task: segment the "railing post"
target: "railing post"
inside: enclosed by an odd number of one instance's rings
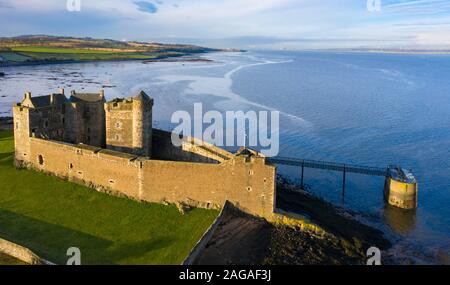
[[[344,203],[345,192],[346,176],[346,168],[344,164],[343,174],[343,178],[342,193],[342,202]]]
[[[302,162],[301,171],[301,189],[304,190],[304,162]]]

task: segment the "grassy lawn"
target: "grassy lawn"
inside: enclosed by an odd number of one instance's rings
[[[175,206],[141,203],[100,193],[88,188],[37,172],[28,170],[18,170],[13,167],[13,137],[11,131],[0,131],[0,236],[29,248],[45,259],[63,265],[67,259],[66,252],[69,247],[78,247],[81,251],[82,264],[179,264],[187,255],[218,214],[217,211],[198,209],[193,210],[184,215],[180,214]]]

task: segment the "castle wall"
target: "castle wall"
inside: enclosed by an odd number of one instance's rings
[[[237,156],[221,164],[179,162],[171,161],[150,160],[135,156],[83,145],[75,145],[36,138],[29,138],[31,154],[28,158],[29,166],[80,183],[99,189],[114,191],[132,198],[152,202],[182,202],[201,207],[222,207],[227,199],[245,211],[259,216],[270,218],[273,212],[275,189],[275,167],[265,163],[265,158]]]
[[[266,165],[264,158],[254,158],[247,162],[245,157],[236,157],[232,160],[219,164],[211,164],[163,161],[147,160],[143,162],[144,173],[143,178],[144,190],[140,199],[155,202],[165,201],[172,202],[184,202],[195,205],[200,202],[199,206],[208,207],[217,205],[222,207],[227,199],[245,212],[268,218],[272,215],[274,209],[275,179],[275,167]]]
[[[76,146],[69,144],[35,138],[30,138],[31,153],[29,161],[33,167],[39,170],[52,173],[62,178],[66,178],[72,181],[84,184],[96,188],[108,190],[109,189],[114,190],[131,197],[137,198],[139,188],[137,178],[138,176],[139,162],[131,160],[136,157],[84,145]],[[39,163],[41,157],[44,163]]]
[[[157,129],[153,129],[152,142],[152,147],[153,149],[152,154],[152,158],[159,160],[181,161],[188,162],[218,163],[217,161],[201,155],[192,152],[184,151],[181,146],[177,147],[172,144],[171,137],[171,132],[169,132]]]

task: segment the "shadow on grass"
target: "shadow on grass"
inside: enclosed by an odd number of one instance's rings
[[[124,260],[131,258],[139,258],[149,252],[167,247],[172,243],[172,238],[162,238],[128,243],[124,242],[116,242],[95,236],[76,230],[59,225],[49,223],[9,211],[0,208],[0,235],[1,237],[26,247],[30,249],[43,258],[59,264],[65,264],[68,258],[66,254],[68,248],[73,247],[78,247],[81,252],[81,260],[82,264],[117,264]]]
[[[83,255],[89,263],[98,260],[87,250],[83,250],[85,246],[93,249],[96,253],[105,252],[112,242],[85,233],[58,225],[52,224],[5,210],[0,209],[0,235],[6,239],[29,248],[43,258],[59,264],[65,264],[67,259],[66,252],[69,247],[79,247]]]
[[[163,237],[165,238],[160,238],[151,240],[132,242],[120,244],[121,245],[109,252],[115,257],[115,263],[119,264],[123,262],[122,261],[130,259],[139,259],[146,253],[163,249],[171,246],[176,240],[172,238],[168,237]],[[148,264],[152,263],[151,260],[148,260]]]
[[[11,159],[14,154],[14,152],[10,152],[6,153],[0,153],[0,161],[10,157],[11,157]],[[12,160],[5,160],[9,162]]]
[[[13,132],[9,130],[0,130],[0,141],[6,140],[10,140],[13,136]]]

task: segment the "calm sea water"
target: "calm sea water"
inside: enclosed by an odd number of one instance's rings
[[[205,110],[213,109],[223,112],[230,110],[280,110],[280,155],[383,167],[389,164],[398,164],[413,170],[419,182],[419,209],[411,213],[385,207],[382,194],[384,179],[352,174],[348,176],[345,200],[341,200],[341,173],[306,169],[305,178],[311,192],[355,212],[357,217],[383,230],[395,244],[388,254],[397,256],[402,262],[435,263],[449,262],[450,244],[450,55],[404,55],[322,52],[250,52],[245,53],[218,53],[205,56],[215,61],[207,63],[160,63],[122,62],[71,64],[4,68],[6,78],[0,78],[0,115],[10,115],[13,102],[19,101],[26,90],[40,96],[60,87],[82,91],[95,91],[104,87],[108,98],[129,96],[142,89],[155,99],[154,118],[156,127],[171,129],[170,116],[176,110],[192,111],[194,102],[202,102]],[[280,171],[292,179],[299,179],[299,168],[282,167]]]

